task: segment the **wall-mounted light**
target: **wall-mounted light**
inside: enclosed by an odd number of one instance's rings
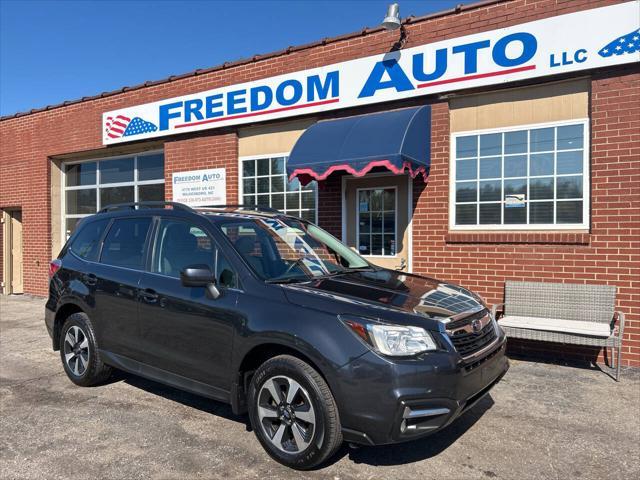
[[[393,3],[388,6],[387,13],[383,20],[382,25],[386,30],[395,30],[401,27],[401,22],[398,3]]]
[[[390,31],[400,30],[400,37],[396,43],[392,46],[391,51],[399,50],[403,48],[407,39],[407,34],[400,17],[399,4],[397,3],[393,3],[388,6],[386,15],[381,25],[385,30]]]

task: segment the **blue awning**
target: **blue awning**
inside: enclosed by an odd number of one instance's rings
[[[422,174],[426,182],[430,163],[431,109],[429,105],[318,122],[307,129],[294,146],[287,162],[287,171],[290,181],[297,177],[303,185],[313,180],[323,180],[336,171],[345,171],[355,176],[363,176],[374,167],[383,167],[398,175],[408,171],[412,177]]]

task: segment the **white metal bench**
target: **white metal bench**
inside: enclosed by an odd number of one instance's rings
[[[503,306],[503,316],[497,321],[508,337],[532,340],[614,348],[618,351],[615,367],[615,380],[619,381],[621,353],[624,325],[624,314],[615,311],[616,286],[507,281],[505,285],[505,304],[493,305],[492,312],[495,317]]]

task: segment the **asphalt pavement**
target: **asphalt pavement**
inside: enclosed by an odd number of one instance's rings
[[[0,296],[0,479],[196,479],[200,478],[251,479],[479,479],[640,479],[640,370],[624,369],[620,384],[600,370],[518,360],[513,360],[509,374],[477,406],[436,436],[400,445],[352,449],[345,445],[332,460],[315,471],[301,473],[279,465],[267,456],[250,430],[246,416],[234,416],[229,406],[120,372],[108,384],[90,388],[77,387],[65,377],[58,352],[53,352],[43,319],[44,299],[27,296]]]

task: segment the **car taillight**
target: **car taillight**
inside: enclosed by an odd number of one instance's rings
[[[57,259],[53,260],[49,263],[49,278],[52,279],[56,272],[61,268],[62,264],[61,260]]]

